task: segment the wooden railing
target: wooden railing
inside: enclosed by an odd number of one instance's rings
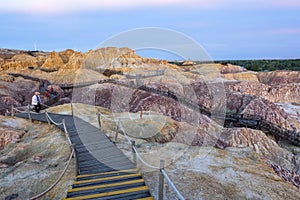
[[[135,144],[135,141],[130,138],[124,129],[124,128],[120,122],[115,120],[111,120],[112,119],[108,118],[105,119],[115,123],[116,125],[116,130],[114,139],[113,143],[116,143],[118,135],[119,130],[122,131],[122,132],[131,148],[132,154],[132,159],[136,166],[137,160],[137,159],[143,164],[148,167],[159,171],[159,178],[158,183],[159,181],[158,188],[158,200],[163,200],[164,198],[164,180],[166,180],[168,184],[172,189],[177,196],[179,200],[183,200],[185,199],[176,187],[168,175],[167,172],[164,167],[164,160],[160,160],[160,165],[159,167],[151,165],[145,161],[144,160],[138,151]],[[101,128],[101,114],[98,110],[97,117],[99,125],[99,128]]]
[[[47,189],[40,193],[28,199],[33,200],[34,200],[42,197],[52,190],[62,179],[66,172],[70,164],[73,157],[75,157],[76,163],[75,161],[76,176],[78,173],[78,165],[76,149],[74,143],[73,145],[69,137],[68,131],[66,125],[65,121],[63,118],[62,122],[55,122],[49,115],[46,110],[45,115],[48,124],[54,124],[57,126],[63,126],[63,129],[66,137],[69,144],[70,149],[70,153],[69,158],[63,170],[60,175],[53,184],[48,187]],[[29,118],[31,122],[32,120],[32,114],[30,110],[30,106],[28,104],[28,109],[24,111],[20,111],[19,109],[15,108],[12,105],[11,112],[11,116],[13,117],[15,116],[15,112],[27,113]],[[42,114],[41,112],[40,116]]]
[[[77,83],[73,84],[57,84],[63,89],[69,89],[89,86],[89,85],[109,83],[134,89],[142,90],[147,92],[156,94],[167,97],[173,99],[178,102],[195,111],[210,117],[224,119],[225,121],[225,126],[246,127],[251,128],[258,129],[268,134],[271,134],[287,140],[296,145],[300,146],[300,133],[294,130],[287,129],[279,126],[258,116],[249,114],[245,115],[237,113],[226,113],[225,119],[223,113],[217,114],[219,113],[214,113],[213,116],[210,110],[202,105],[201,105],[186,98],[167,89],[166,90],[162,90],[144,85],[139,86],[135,84],[131,81],[130,82],[120,81],[112,79],[105,79],[103,80],[98,80],[86,82]],[[35,80],[41,80],[30,76],[19,74],[12,74],[9,75],[17,76],[21,76],[28,79]]]

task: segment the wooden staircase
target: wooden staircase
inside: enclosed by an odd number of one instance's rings
[[[78,175],[75,182],[73,184],[72,189],[69,189],[67,195],[66,200],[92,199],[103,200],[129,200],[133,199],[148,200],[154,200],[154,199],[149,192],[149,188],[145,184],[144,180],[142,176],[137,169],[130,169],[126,170],[112,171],[108,172],[91,174]]]
[[[31,119],[38,121],[47,122],[47,116],[50,116],[53,121],[60,122],[64,119],[68,137],[70,139],[70,143],[74,145],[76,149],[76,153],[78,169],[76,180],[73,182],[72,189],[68,190],[67,195],[65,199],[69,200],[76,199],[87,199],[108,200],[112,199],[125,200],[136,199],[147,200],[151,200],[155,199],[151,195],[142,176],[135,167],[135,164],[128,159],[116,145],[112,143],[102,131],[83,120],[74,116],[58,114],[48,113],[48,115],[44,113],[31,113]],[[16,116],[29,119],[28,113],[17,113]],[[64,132],[64,125],[61,124],[56,126]],[[85,142],[81,142],[83,138]]]

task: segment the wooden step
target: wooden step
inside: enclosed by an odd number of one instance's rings
[[[146,191],[150,191],[149,190],[148,186],[142,186],[140,187],[133,188],[122,190],[114,191],[110,192],[106,192],[97,194],[86,195],[82,196],[67,198],[64,199],[67,200],[73,200],[90,199],[102,197],[108,197],[113,198],[114,195],[127,194],[138,192]]]
[[[125,180],[134,179],[141,179],[142,177],[140,173],[136,173],[134,174],[130,174],[118,176],[108,177],[92,179],[87,180],[75,181],[73,184],[73,188],[78,187],[86,186],[91,185],[99,184],[103,184],[115,182],[121,182]]]
[[[99,176],[115,175],[119,175],[118,174],[126,172],[131,173],[137,173],[138,171],[138,169],[134,168],[136,169],[128,169],[124,170],[114,171],[99,173],[89,174],[79,175],[76,177],[77,179],[84,178]]]
[[[145,181],[142,179],[139,179],[135,180],[128,181],[113,183],[109,184],[105,184],[94,186],[83,187],[70,189],[69,188],[68,193],[80,191],[89,190],[104,188],[112,187],[116,186],[132,184],[137,183],[142,183]]]
[[[109,184],[97,185],[93,186],[83,187],[71,189],[68,192],[67,196],[68,198],[73,197],[87,195],[102,193],[128,189],[133,188],[144,186],[145,186],[145,183],[143,179],[139,179],[135,180],[120,182]]]
[[[148,197],[136,199],[137,200],[154,200],[154,197],[150,196],[152,197]]]
[[[73,183],[73,187],[68,192],[66,199],[86,199],[109,200],[130,200],[134,199],[149,200],[153,200],[142,176],[135,167],[135,165],[114,145],[108,140],[107,141],[101,140],[98,142],[91,140],[87,147],[83,144],[79,135],[78,136],[78,131],[88,131],[88,133],[93,135],[100,134],[101,137],[105,138],[106,136],[98,129],[80,119],[76,119],[77,127],[75,125],[74,117],[67,115],[61,115],[48,113],[54,121],[61,122],[63,118],[65,119],[67,128],[71,141],[77,148],[78,167],[81,174],[77,176],[77,180]],[[32,114],[32,119],[46,122],[45,114]],[[98,155],[103,155],[100,160],[93,156],[98,153]],[[19,116],[28,118],[27,114],[22,114]],[[63,126],[59,124],[58,128],[63,130]]]

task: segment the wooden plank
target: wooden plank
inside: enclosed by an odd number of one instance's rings
[[[139,177],[143,176],[139,173],[134,173],[136,174],[130,174],[118,176],[108,177],[94,179],[88,180],[75,181],[73,184],[74,185],[82,184],[87,183],[91,183],[104,181],[115,180],[126,178]]]
[[[132,184],[137,183],[144,183],[144,179],[136,179],[138,180],[133,180],[121,182],[106,184],[99,185],[95,186],[91,186],[76,188],[70,189],[69,188],[68,193],[71,192],[75,192],[87,190],[99,189],[103,188],[107,188],[116,186],[120,186]]]
[[[122,167],[121,166],[123,165],[130,166],[133,168],[135,167],[134,163],[127,159],[122,157],[118,157],[118,158],[109,159],[105,160],[101,160],[93,159],[87,160],[89,159],[82,161],[84,160],[80,160],[78,164],[78,165],[82,170],[85,167],[89,167],[94,165],[95,167],[104,166],[109,167],[115,169],[119,169],[118,166]]]
[[[124,155],[118,154],[110,154],[112,155],[108,155],[104,157],[98,158],[100,159],[95,159],[94,157],[90,157],[91,159],[93,158],[98,161],[100,162],[113,161],[118,162],[116,161],[124,160],[125,162],[125,159],[128,163],[132,163],[128,158],[123,156]],[[86,156],[83,154],[79,154],[79,159],[77,159],[81,162],[87,162],[90,160],[83,158]],[[89,155],[89,153],[86,153],[86,155]]]
[[[99,160],[106,160],[111,158],[112,157],[120,157],[127,158],[129,160],[126,156],[123,155],[118,152],[110,152],[101,148],[97,149],[92,150],[94,151],[90,151],[82,149],[78,150],[78,152],[77,154],[80,159],[80,161],[82,157],[85,161],[86,160],[85,157],[86,156],[92,155],[94,159]],[[115,149],[107,148],[111,151],[112,151]],[[101,155],[105,155],[106,156],[101,156]],[[97,155],[98,154],[100,155]]]
[[[136,166],[130,165],[129,165],[125,163],[126,164],[113,166],[112,165],[110,166],[101,165],[91,166],[83,168],[80,168],[80,174],[84,174],[99,173],[118,170],[130,169]]]
[[[137,200],[154,200],[154,197],[150,196],[152,197],[148,197],[136,199]]]
[[[109,147],[102,147],[104,148],[98,147],[99,148],[92,150],[94,151],[89,151],[88,149],[83,147],[78,149],[78,151],[80,154],[81,155],[89,154],[98,155],[96,154],[102,155],[99,157],[101,158],[104,156],[101,156],[106,154],[106,156],[110,155],[111,156],[118,156],[120,155],[126,157],[122,152],[116,150],[116,147],[111,147],[111,146]]]
[[[96,176],[107,175],[120,173],[125,172],[137,172],[138,170],[137,168],[133,168],[133,169],[122,170],[107,172],[102,173],[90,174],[82,175],[78,175],[77,178],[83,178],[92,176]]]
[[[134,166],[131,162],[129,165],[128,160],[124,160],[126,161],[120,159],[119,161],[105,161],[99,162],[103,164],[102,166],[109,167],[113,169],[119,169],[119,167],[124,166],[130,166],[132,169]],[[89,167],[94,167],[92,166],[99,167],[102,165],[96,165],[98,164],[94,162],[82,163],[80,161],[79,166],[79,168],[82,169]]]
[[[83,190],[75,192],[69,192],[66,197],[68,198],[80,196],[95,194],[100,193],[116,191],[121,190],[133,188],[144,186],[145,186],[145,184],[143,180],[141,179],[138,180],[134,180],[137,181],[137,182],[129,184],[122,184],[114,186],[113,185],[108,187],[101,188],[97,188],[89,190]],[[133,194],[129,194],[127,195],[131,195]],[[114,199],[113,197],[110,199]],[[149,193],[148,195],[145,196],[149,196]],[[124,182],[119,182],[122,183]],[[90,187],[92,187],[91,185]],[[147,190],[146,192],[148,192]]]
[[[90,169],[90,168],[83,170],[81,170],[79,174],[83,174],[82,175],[86,174],[95,173],[108,172],[113,170],[115,169],[104,167],[103,168],[99,168],[93,169],[94,168]]]
[[[109,147],[113,148],[113,147],[115,148],[113,144],[109,143],[106,141],[95,141],[92,143],[87,143],[75,146],[79,149],[84,148],[91,148],[96,147],[105,148]]]
[[[122,190],[114,191],[110,192],[106,192],[98,194],[94,194],[90,195],[76,197],[70,198],[64,198],[67,200],[72,200],[89,199],[103,197],[107,196],[111,196],[120,194],[124,194],[134,192],[143,191],[147,191],[149,190],[148,186],[142,186],[140,187],[133,188]]]

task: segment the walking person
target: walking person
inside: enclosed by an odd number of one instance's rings
[[[32,105],[34,106],[35,112],[39,113],[39,112],[41,109],[41,99],[39,95],[40,94],[39,92],[35,92],[35,93],[32,98]]]
[[[54,90],[52,86],[51,86],[50,90],[50,94],[53,94],[54,92]]]
[[[50,96],[50,95],[47,89],[44,94],[46,97],[48,101]]]

